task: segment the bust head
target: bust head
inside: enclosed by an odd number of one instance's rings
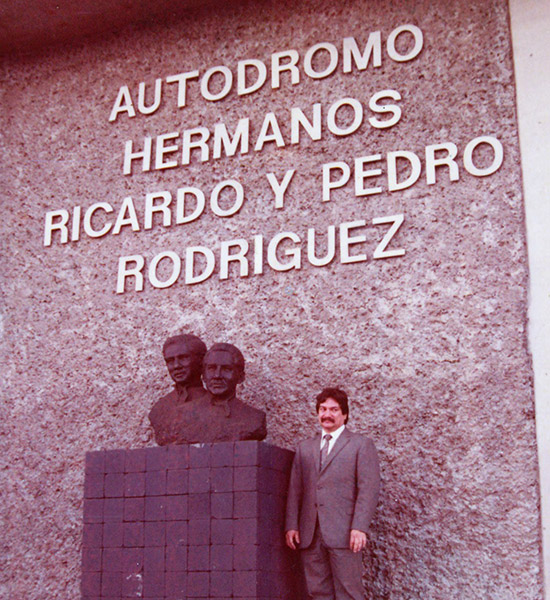
[[[167,338],[163,346],[163,355],[170,375],[176,385],[187,386],[201,386],[201,376],[203,359],[206,352],[206,345],[197,336],[190,334],[182,334]]]
[[[245,380],[245,360],[240,350],[231,344],[223,343],[216,343],[209,349],[204,357],[203,366],[203,379],[207,389],[215,399],[227,399],[235,395],[236,386]]]

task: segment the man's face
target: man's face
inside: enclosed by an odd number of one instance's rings
[[[200,356],[195,353],[191,344],[184,342],[175,342],[166,347],[164,354],[164,358],[170,375],[174,382],[182,384],[200,383],[201,362]]]
[[[216,397],[227,398],[234,394],[237,384],[241,382],[243,378],[240,370],[234,363],[232,354],[228,352],[216,350],[208,353],[205,359],[203,367],[203,377],[207,390]]]
[[[328,398],[320,404],[318,412],[318,419],[323,429],[328,432],[333,432],[343,425],[344,425],[347,415],[343,414],[339,404],[333,398]]]

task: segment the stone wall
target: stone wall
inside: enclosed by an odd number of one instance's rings
[[[153,446],[146,416],[155,400],[171,386],[159,351],[166,336],[181,331],[197,333],[209,344],[224,340],[240,346],[247,360],[247,377],[240,393],[243,400],[268,412],[268,442],[290,449],[315,431],[314,396],[325,385],[341,385],[352,401],[350,427],[373,436],[380,454],[383,489],[364,560],[368,599],[540,599],[541,591],[539,511],[531,365],[526,345],[527,266],[507,4],[501,0],[438,3],[409,1],[271,2],[262,0],[188,14],[185,19],[122,31],[117,36],[3,61],[2,112],[2,386],[3,579],[0,595],[15,600],[47,600],[78,597],[85,451]],[[206,70],[223,64],[236,76],[240,60],[257,59],[271,68],[272,54],[290,50],[299,53],[300,81],[293,85],[286,70],[277,89],[269,81],[256,92],[239,96],[234,89],[218,101],[207,101],[199,87]],[[250,151],[222,157],[201,161],[200,149],[192,150],[189,165],[182,165],[183,132],[224,123],[231,134],[244,118],[250,118]],[[177,133],[163,142],[179,150],[161,154],[159,163],[177,161],[176,167],[143,171],[137,159],[129,176],[122,173],[125,142],[140,150],[146,137],[154,138],[153,167],[159,135]],[[343,39],[354,37],[361,53],[372,32],[381,31],[381,65],[344,72]],[[387,153],[414,152],[422,166],[417,182],[401,190],[390,191]],[[209,205],[212,188],[229,179],[243,184],[243,207],[231,217],[216,216]],[[215,270],[203,283],[185,284],[186,249],[199,245],[213,251]],[[321,42],[334,45],[339,61],[331,76],[314,78],[303,70],[308,50]],[[176,224],[177,188],[195,187],[205,192],[205,213],[188,223]],[[322,138],[314,141],[302,128],[300,143],[291,144],[290,110],[298,106],[311,121],[317,103],[322,106]],[[82,207],[78,239],[63,244],[60,230],[53,230],[51,245],[43,245],[47,212],[68,210],[68,237],[77,238],[72,222],[76,206]],[[248,277],[234,260],[225,279],[218,260],[224,243],[244,239],[250,244]],[[135,278],[128,277],[123,293],[117,293],[118,258],[140,255],[145,262],[143,291],[135,291]],[[322,201],[322,165],[338,161],[350,166],[350,181]],[[336,257],[324,267],[307,258],[307,230],[316,230],[319,257],[325,253],[329,225],[337,229]],[[169,227],[157,212],[146,230],[146,194],[169,191],[174,207]],[[291,263],[295,242],[286,238],[268,262],[267,244],[282,231],[298,235],[303,252],[301,269],[277,270],[272,265]],[[393,118],[368,106],[373,96],[385,90],[397,91],[401,99],[383,97],[377,105],[400,106],[401,116],[393,126],[373,127],[368,120]],[[397,35],[392,59],[385,43],[401,25],[415,25],[423,34],[422,50],[411,60],[394,60],[411,52],[412,31]],[[377,260],[375,250],[393,221],[375,225],[373,219],[403,215],[403,222],[386,249],[398,255]],[[156,78],[164,82],[160,108],[147,116],[137,110],[139,82],[146,82],[145,106],[152,105]],[[495,148],[483,142],[464,163],[469,143],[482,135],[498,141],[504,152],[501,166],[483,177],[495,160]],[[85,233],[85,212],[101,202],[86,228],[97,232],[120,214],[130,223],[97,238]],[[431,183],[425,148],[442,143],[431,164],[457,149],[456,166],[437,166]],[[109,123],[119,90],[126,85],[136,107],[135,118],[122,111]],[[279,180],[295,169],[281,208],[277,208],[267,173]],[[189,81],[185,107],[178,108],[178,85],[165,78],[197,70],[200,76]],[[309,71],[320,74],[330,65],[330,46],[314,55]],[[254,149],[268,114],[274,112],[281,131],[265,130],[263,149]],[[158,287],[151,285],[147,270],[156,255],[169,251],[154,273]],[[175,257],[183,257],[182,276],[166,288]],[[255,235],[264,239],[264,261],[254,261]],[[121,209],[130,195],[140,230],[133,231],[131,213]],[[333,131],[350,132],[360,103],[364,117],[354,132],[340,136]],[[234,199],[226,188],[219,212],[229,211]],[[351,169],[381,170],[359,178],[357,190]],[[399,182],[409,175],[407,158],[400,159]],[[211,80],[210,93],[221,93],[219,72]],[[328,112],[346,97],[333,122],[329,128]],[[229,247],[230,254],[245,249],[242,242]],[[360,187],[382,189],[363,196]]]
[[[213,598],[224,600],[239,598],[243,600],[295,600],[301,598],[301,575],[296,556],[284,543],[284,520],[286,491],[292,458],[292,452],[261,442],[241,441],[235,443],[197,444],[127,450],[96,451],[87,454],[84,491],[82,569],[82,600],[126,598],[149,598],[153,600],[171,600]]]

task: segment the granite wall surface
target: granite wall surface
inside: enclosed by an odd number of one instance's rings
[[[384,489],[365,555],[366,594],[369,599],[541,599],[539,508],[531,363],[526,344],[527,265],[507,4],[502,0],[435,3],[424,1],[271,2],[262,0],[188,14],[188,18],[127,30],[107,39],[3,61],[1,90],[2,206],[1,332],[2,374],[2,597],[17,600],[48,600],[78,597],[85,451],[155,445],[145,417],[156,399],[170,388],[159,348],[168,334],[193,331],[208,343],[227,341],[241,347],[247,359],[247,378],[240,397],[268,413],[268,442],[290,449],[315,431],[314,396],[324,385],[341,385],[352,400],[350,427],[373,436],[380,453]],[[237,78],[239,60],[256,59],[266,65],[266,83],[256,91],[238,96],[235,85],[220,101],[209,101],[204,96],[222,94],[228,70],[210,68],[223,65]],[[211,190],[228,179],[242,184],[243,205],[232,217],[219,216],[210,209]],[[224,123],[230,136],[246,117],[250,128],[249,150],[215,158],[215,125]],[[200,283],[186,283],[189,248],[198,246],[215,258],[213,274]],[[346,73],[342,40],[353,37],[359,53],[380,31],[380,66],[376,66],[377,35],[368,67],[359,69],[353,56]],[[323,201],[323,165],[337,162],[350,166],[349,181]],[[301,140],[292,144],[291,108],[299,107],[309,121],[321,109],[320,140],[298,128]],[[129,276],[117,294],[118,259],[131,256],[143,261],[143,292]],[[183,223],[177,224],[177,189],[195,187],[205,193],[205,212],[193,221],[194,199],[188,194]],[[143,149],[145,136],[153,138],[150,171],[136,158],[129,175],[123,173],[125,144],[131,140],[134,152]],[[307,256],[307,230],[316,230],[317,258],[325,254],[331,225],[335,227],[335,258],[323,267]],[[297,51],[299,82],[292,84],[290,70],[281,70],[279,87],[272,87],[272,54],[284,52],[280,65],[292,59]],[[387,153],[398,152],[398,183],[406,180],[419,162],[417,182],[391,191]],[[277,208],[267,173],[280,182],[294,168],[282,208]],[[396,255],[375,259],[375,249],[400,214],[404,220],[386,248]],[[210,132],[208,161],[194,148],[186,165],[182,147]],[[185,101],[167,78],[197,70],[197,77],[189,79]],[[161,80],[161,102],[149,115],[139,111],[139,83],[145,82],[142,112],[154,104],[155,79]],[[149,228],[146,218],[147,193],[152,206],[172,200],[170,217],[154,211]],[[57,223],[68,217],[67,244],[58,228],[44,244],[45,222]],[[232,211],[234,191],[224,188],[217,212]],[[229,262],[227,278],[219,259],[222,251],[244,257]],[[292,253],[298,245],[303,249],[300,270]],[[170,286],[170,278],[181,259],[181,276]],[[263,260],[253,257],[260,240],[263,235]],[[347,169],[341,164],[329,180],[334,183]],[[291,232],[275,249],[274,237]],[[205,265],[198,253],[195,277]]]

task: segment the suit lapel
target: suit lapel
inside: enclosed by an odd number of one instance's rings
[[[327,457],[327,459],[323,467],[320,472],[324,472],[338,453],[347,445],[351,436],[346,427],[337,440]],[[320,461],[317,462],[318,466]],[[319,452],[320,455],[320,449]]]
[[[309,452],[317,475],[319,474],[320,464],[320,440],[318,436],[310,440],[310,448]]]

